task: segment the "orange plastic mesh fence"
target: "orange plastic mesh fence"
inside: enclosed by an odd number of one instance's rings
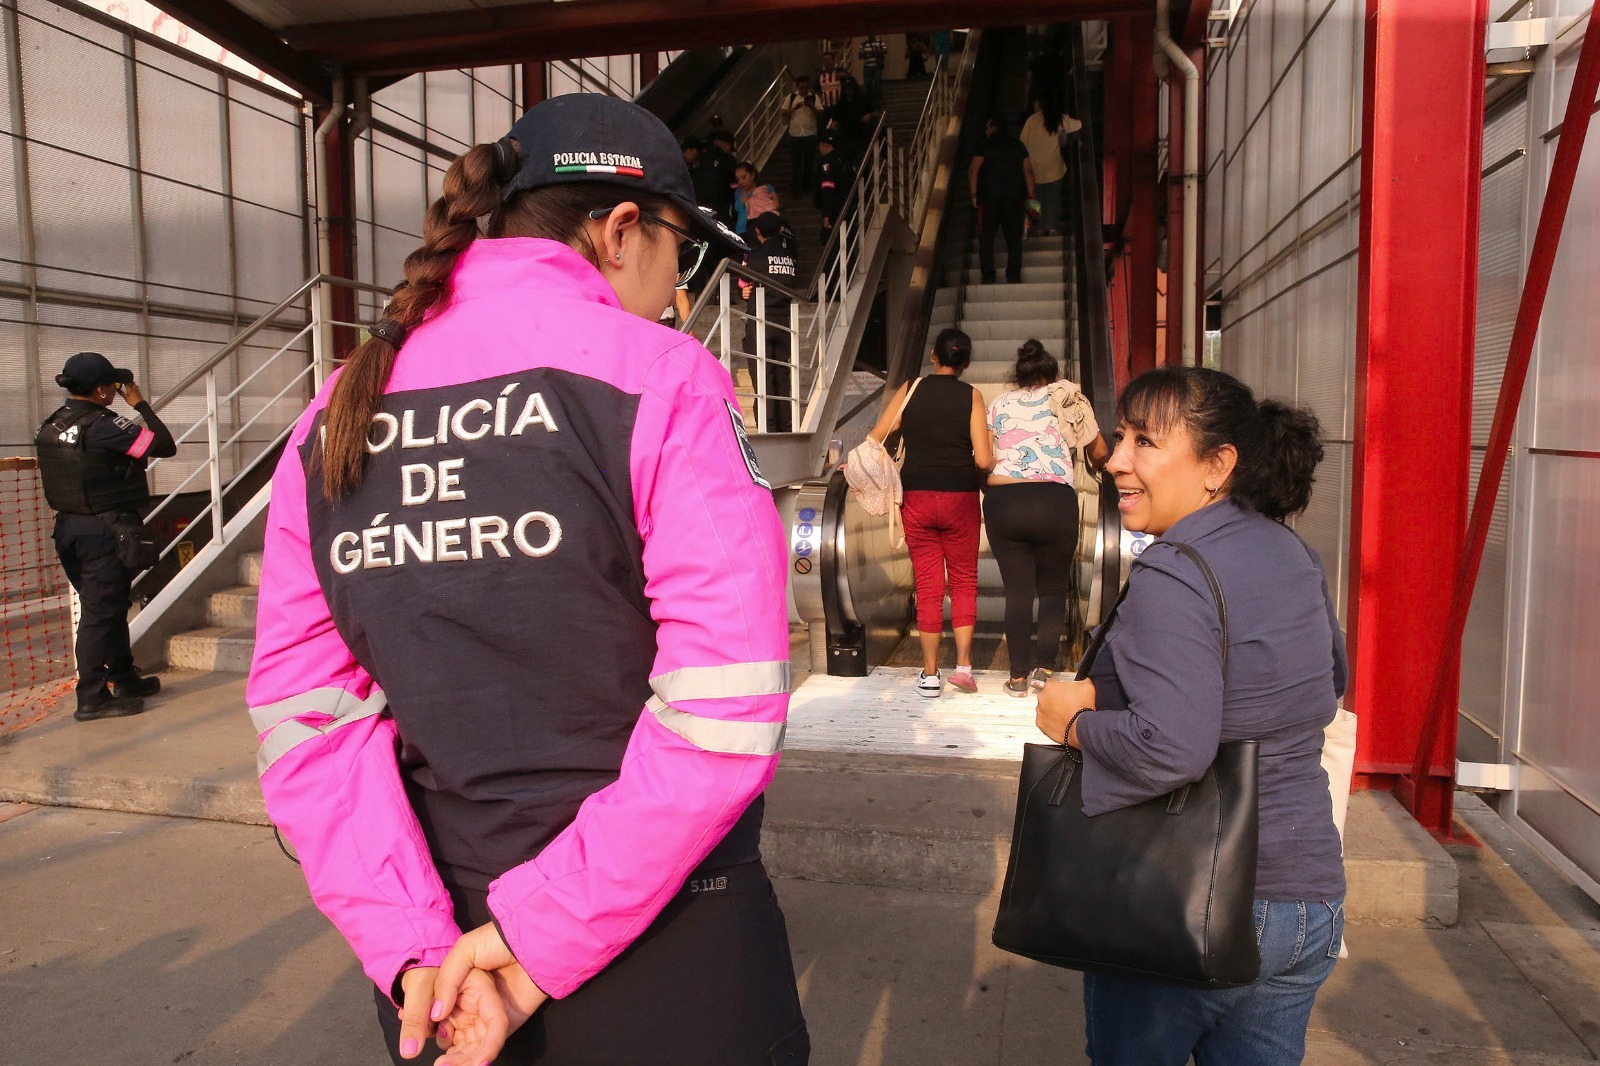
[[[0,636],[4,657],[0,667],[0,735],[19,729],[48,715],[73,688],[75,675],[69,585],[58,561],[51,538],[54,514],[45,502],[34,458],[0,458]]]

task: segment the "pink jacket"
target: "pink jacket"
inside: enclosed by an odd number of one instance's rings
[[[728,372],[694,339],[623,312],[599,272],[564,244],[521,238],[476,242],[461,256],[447,308],[414,331],[400,353],[371,433],[366,477],[357,493],[330,505],[307,466],[331,382],[299,421],[274,476],[248,700],[261,744],[261,780],[270,815],[298,851],[314,901],[348,939],[369,977],[387,992],[408,965],[436,965],[460,935],[447,884],[481,891],[511,948],[539,986],[556,998],[570,994],[631,943],[736,824],[758,826],[759,810],[744,814],[775,772],[786,717],[789,681],[783,529],[748,445]]]

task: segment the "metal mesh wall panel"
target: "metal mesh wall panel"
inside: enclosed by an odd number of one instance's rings
[[[231,179],[233,195],[237,198],[299,217],[306,212],[308,200],[301,176],[301,159],[305,134],[299,109],[287,102],[243,86],[231,87],[228,115],[231,134]]]
[[[456,154],[463,152],[472,146],[472,119],[471,112],[473,100],[472,79],[467,72],[459,70],[434,71],[423,75],[426,93],[428,140]]]
[[[513,68],[505,67],[474,70],[473,143],[489,143],[504,135],[519,116],[520,110],[515,104]]]
[[[1600,377],[1596,373],[1595,342],[1600,333],[1600,241],[1594,236],[1600,233],[1600,150],[1595,149],[1596,133],[1593,128],[1579,167],[1564,228],[1565,235],[1556,259],[1541,328],[1537,379],[1535,385],[1535,421],[1531,444],[1544,448],[1600,452]],[[1556,89],[1557,109],[1565,103],[1567,88]],[[1545,120],[1553,125],[1561,120],[1559,109]],[[1554,141],[1545,148],[1553,156]],[[1582,461],[1599,466],[1600,461],[1589,459]]]
[[[10,401],[0,411],[0,440],[25,442],[61,395],[52,381],[67,355],[95,348],[138,373],[147,394],[157,397],[246,323],[290,292],[308,273],[301,103],[185,53],[45,0],[7,1],[16,12],[16,34],[5,34],[6,129],[11,109],[20,107],[26,122],[26,142],[5,136],[0,182],[0,279],[36,279],[38,293],[0,308],[0,365]],[[23,233],[34,235],[33,262],[24,260]],[[256,356],[247,349],[235,371],[247,374]],[[182,411],[167,410],[168,421],[183,422]]]
[[[0,298],[0,410],[7,412],[26,411],[34,389],[30,386],[29,357],[27,342],[29,328],[23,324],[24,306],[21,300]],[[0,423],[0,455],[30,455],[34,424],[13,416]]]
[[[34,142],[29,148],[30,189],[38,264],[57,269],[41,271],[41,288],[70,289],[105,296],[132,298],[138,295],[135,279],[138,260],[130,171],[125,167]]]
[[[129,160],[126,66],[123,35],[49,4],[25,1],[18,5],[25,116],[29,138],[126,166]]]
[[[1349,499],[1349,449],[1354,343],[1352,315],[1358,218],[1350,203],[1360,181],[1358,165],[1347,165],[1359,145],[1361,4],[1356,0],[1251,4],[1210,75],[1211,87],[1225,87],[1227,101],[1210,113],[1222,113],[1224,125],[1208,132],[1219,158],[1207,180],[1221,186],[1220,263],[1223,309],[1222,366],[1263,394],[1289,398],[1311,407],[1322,422],[1329,449],[1310,509],[1297,525],[1322,553],[1342,609]]]
[[[136,73],[140,105],[138,123],[141,170],[206,190],[221,191],[225,177],[224,170],[223,131],[218,127],[220,77],[209,89],[142,63]],[[146,47],[137,52],[141,57],[158,50]]]
[[[227,312],[232,308],[229,211],[225,196],[207,190],[148,176],[142,182],[148,288],[152,299],[167,304]]]
[[[1531,464],[1534,495],[1539,501],[1528,546],[1528,600],[1538,608],[1528,611],[1519,751],[1532,758],[1593,809],[1600,809],[1600,731],[1594,728],[1596,693],[1600,691],[1600,657],[1592,652],[1600,643],[1600,614],[1592,608],[1600,591],[1600,572],[1594,565],[1594,531],[1600,528],[1600,461],[1572,456],[1535,455]]]

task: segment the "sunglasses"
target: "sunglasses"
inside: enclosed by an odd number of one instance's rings
[[[710,241],[694,236],[680,227],[653,213],[640,210],[641,216],[649,218],[682,238],[678,248],[678,273],[676,285],[684,286],[701,266],[710,246]],[[606,219],[616,206],[591,210],[588,217],[596,221]]]

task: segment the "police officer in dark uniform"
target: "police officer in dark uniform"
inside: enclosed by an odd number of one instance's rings
[[[766,432],[792,432],[793,409],[790,399],[793,352],[789,328],[791,299],[778,289],[768,287],[763,300],[767,325],[765,376],[767,400]],[[777,212],[766,212],[752,220],[751,229],[757,241],[744,263],[751,271],[791,289],[800,288],[793,241]],[[750,369],[753,385],[755,380],[756,323],[752,318],[747,324],[746,349],[750,354]],[[752,317],[756,311],[754,287],[741,282],[747,301],[747,311]]]
[[[47,502],[57,513],[53,536],[60,560],[82,603],[75,648],[78,674],[76,720],[86,721],[132,715],[144,710],[144,698],[160,691],[159,677],[142,677],[132,659],[128,623],[133,571],[119,560],[113,521],[138,521],[150,499],[145,475],[147,459],[174,456],[177,444],[135,384],[132,371],[116,367],[100,353],[82,352],[70,357],[55,381],[69,393],[66,403],[47,419],[34,438]],[[108,407],[120,395],[140,414],[143,424],[113,414]]]
[[[815,205],[822,216],[822,240],[826,240],[843,207],[854,177],[849,162],[837,149],[835,135],[830,131],[819,136],[818,143],[820,156],[816,169],[816,190],[814,196]]]

